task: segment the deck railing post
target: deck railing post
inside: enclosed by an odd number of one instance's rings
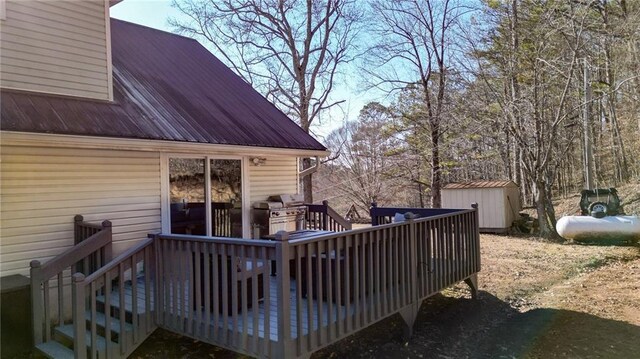
[[[404,214],[404,216],[408,226],[407,237],[408,235],[409,256],[408,260],[409,264],[409,276],[407,285],[409,285],[409,297],[404,307],[400,311],[401,316],[405,322],[404,331],[405,338],[408,339],[412,336],[414,324],[420,307],[420,301],[419,294],[417,289],[418,283],[417,273],[418,269],[417,233],[415,220],[416,215],[410,212]]]
[[[418,283],[417,274],[418,269],[417,248],[417,234],[416,225],[415,221],[416,215],[410,212],[404,214],[406,220],[408,223],[409,246],[410,256],[409,260],[410,266],[410,298],[412,302],[418,301],[417,288]]]
[[[378,221],[376,214],[377,203],[372,201],[370,209],[371,224],[372,226],[376,226],[379,224]]]
[[[471,205],[475,212],[475,221],[473,231],[474,235],[475,259],[476,266],[475,268],[475,272],[479,272],[481,268],[480,257],[480,243],[479,220],[479,206],[477,202]]]
[[[153,250],[151,255],[153,264],[151,266],[153,273],[154,292],[153,296],[155,313],[155,324],[157,325],[164,324],[164,296],[166,288],[160,282],[161,282],[159,265],[164,265],[161,260],[163,255],[162,251],[162,247],[160,243],[160,233],[151,234],[151,233],[146,236],[154,241],[152,245]],[[162,278],[162,280],[166,280],[166,278]]]
[[[277,314],[278,342],[276,348],[276,358],[289,358],[294,356],[291,352],[295,347],[291,344],[291,329],[290,286],[290,276],[289,263],[290,255],[289,236],[287,232],[283,231],[279,231],[276,235],[276,263],[277,269],[276,273],[277,287]]]
[[[81,223],[82,223],[84,219],[82,215],[76,215],[74,218],[74,244],[78,244],[79,243],[83,240],[82,235],[82,233],[80,229],[81,227]]]
[[[322,202],[323,206],[322,219],[322,226],[323,226],[322,230],[333,230],[329,228],[329,221],[328,206],[328,202],[327,200],[323,200]]]
[[[105,235],[109,237],[110,238],[109,242],[104,248],[104,256],[105,262],[103,263],[107,263],[109,262],[113,259],[112,256],[112,222],[108,220],[106,220],[102,222],[102,230],[105,231]]]
[[[86,330],[85,307],[85,288],[84,284],[85,276],[81,273],[76,273],[72,275],[72,308],[74,339],[73,343],[74,349],[74,359],[81,359],[86,358],[87,354],[86,347]],[[92,350],[96,349],[92,342]]]
[[[32,325],[34,344],[35,345],[42,343],[43,339],[43,326],[42,319],[44,316],[44,308],[43,297],[41,291],[41,262],[37,260],[30,261],[31,300],[32,304]]]

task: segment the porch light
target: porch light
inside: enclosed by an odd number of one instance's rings
[[[265,164],[266,162],[266,158],[262,157],[251,157],[250,159],[251,163],[255,166],[261,166]]]

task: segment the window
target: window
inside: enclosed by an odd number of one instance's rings
[[[238,159],[215,158],[171,157],[168,161],[168,190],[170,231],[174,234],[204,235],[222,237],[243,237],[243,193],[242,160]]]

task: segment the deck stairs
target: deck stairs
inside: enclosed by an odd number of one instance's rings
[[[119,300],[120,294],[117,287],[111,292],[109,305],[111,309],[109,314],[105,313],[106,299],[104,295],[96,297],[96,304],[95,320],[92,324],[92,314],[89,309],[85,313],[87,331],[82,334],[85,338],[87,358],[125,358],[147,338],[134,338],[134,320],[144,325],[145,319],[154,316],[153,307],[149,308],[152,315],[147,317],[147,308],[145,308],[145,299],[144,286],[138,285],[138,305],[137,312],[134,317],[131,299],[132,288],[131,281],[127,281],[124,286],[125,290],[125,307],[122,311]],[[54,327],[52,340],[35,345],[36,351],[40,356],[53,359],[64,358],[74,358],[74,327],[72,321]],[[91,337],[91,325],[97,326],[95,338]],[[109,340],[107,340],[107,327],[110,331]],[[143,283],[142,276],[138,283]]]
[[[110,221],[94,224],[85,222],[80,214],[74,218],[74,246],[42,265],[38,260],[31,261],[31,286],[34,351],[37,357],[58,358],[127,358],[156,328],[154,305],[155,285],[153,240],[148,239],[130,248],[115,258],[112,257],[112,230]]]

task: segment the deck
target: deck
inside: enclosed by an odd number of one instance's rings
[[[72,328],[66,325],[66,336],[72,340],[74,348],[88,348],[75,351],[75,357],[127,357],[157,327],[255,357],[287,358],[308,357],[313,352],[399,312],[405,323],[405,333],[410,335],[422,301],[457,282],[466,281],[475,296],[480,261],[477,211],[473,210],[424,210],[420,219],[412,213],[405,214],[405,220],[393,223],[399,209],[371,214],[376,226],[354,230],[316,232],[303,236],[280,233],[272,240],[262,240],[184,235],[155,235],[86,276],[75,273],[72,282],[73,320]],[[41,347],[55,345],[50,334],[62,327],[49,328],[48,281],[44,280],[44,329]],[[95,250],[89,244],[83,244],[82,252],[69,254],[71,264]],[[45,268],[45,278],[57,268]],[[91,343],[107,343],[98,348]],[[59,297],[64,295],[60,286]]]

